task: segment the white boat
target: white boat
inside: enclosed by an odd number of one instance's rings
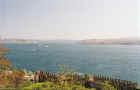
[[[43,47],[48,47],[48,45],[47,45]]]

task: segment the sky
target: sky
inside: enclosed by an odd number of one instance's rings
[[[140,37],[140,20],[139,16],[140,12],[139,13],[140,4],[139,0],[0,0],[0,36],[4,38],[30,39],[54,40],[74,40],[91,39],[96,38],[98,39],[107,38]]]

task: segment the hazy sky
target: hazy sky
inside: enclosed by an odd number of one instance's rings
[[[138,16],[139,14],[139,9],[140,3],[138,3],[138,0],[0,0],[0,35],[4,37],[10,38],[14,38],[35,39],[44,39],[48,40],[53,39],[74,39],[76,40],[81,39],[102,38],[112,38],[129,37],[133,37],[140,36],[140,32],[138,33],[140,27],[138,26],[140,25]]]

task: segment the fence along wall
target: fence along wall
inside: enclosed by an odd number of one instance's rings
[[[115,78],[105,76],[100,74],[98,75],[94,74],[93,77],[94,82],[93,83],[97,81],[103,82],[104,81],[109,81],[111,85],[112,85],[118,90],[139,90],[135,88],[138,86],[138,83],[134,83],[130,81],[117,79]],[[57,81],[58,77],[56,74],[48,72],[39,71],[35,72],[35,74],[34,80],[37,84],[37,82],[52,81]],[[79,80],[80,81],[82,85],[84,85],[86,81],[86,80],[81,79],[79,75],[77,76],[76,74],[77,80]],[[75,75],[74,76],[75,78]]]
[[[39,70],[40,71],[35,72],[34,81],[35,83],[47,81],[52,81],[57,80],[57,75],[53,73],[48,72],[44,72]]]
[[[138,90],[136,88],[138,85],[138,83],[134,83],[130,81],[117,79],[110,77],[104,76],[100,74],[101,75],[95,75],[97,74],[93,75],[94,80],[97,81],[109,81],[111,85],[112,85],[118,90]]]

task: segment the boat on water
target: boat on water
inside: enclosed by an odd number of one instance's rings
[[[47,45],[45,46],[43,47],[50,47]]]

